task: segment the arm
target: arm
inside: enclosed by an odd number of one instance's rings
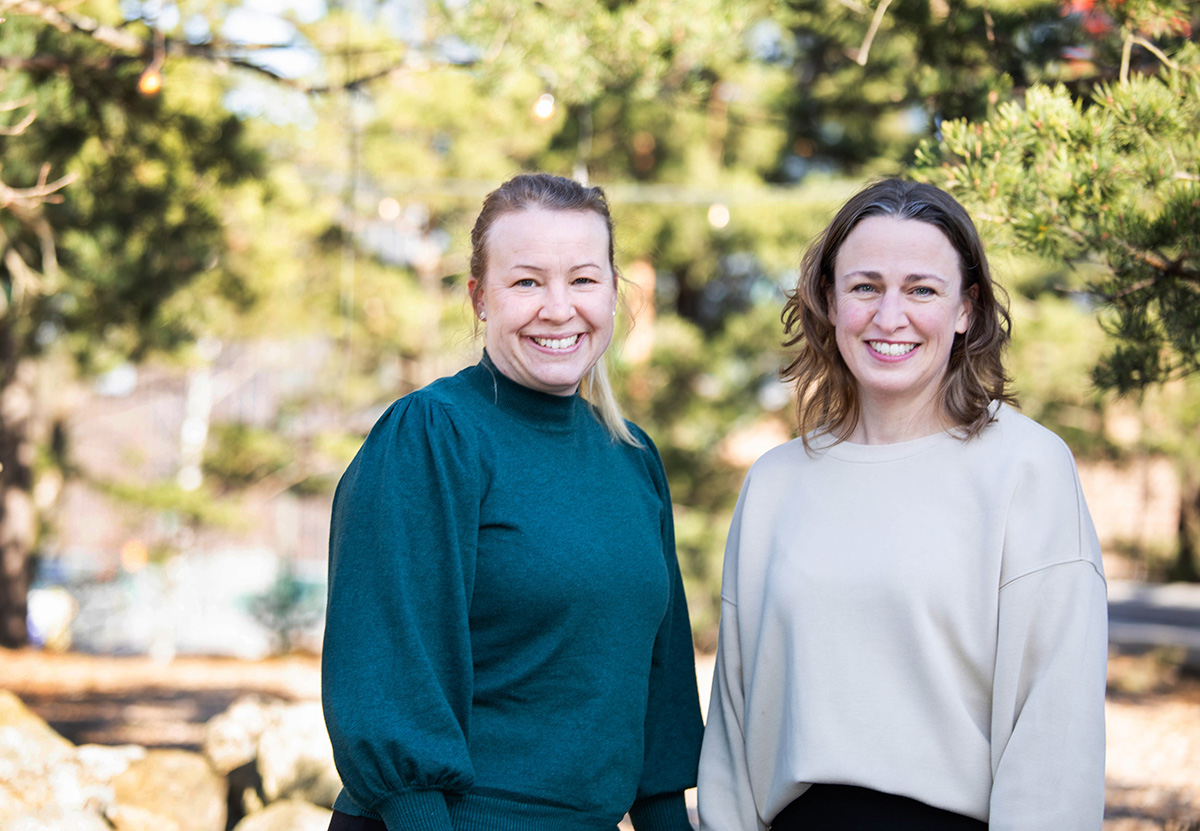
[[[1026,478],[1013,498],[1006,532],[1005,555],[1021,561],[1020,571],[1005,575],[1000,591],[996,666],[993,686],[992,743],[993,782],[989,826],[995,831],[1100,831],[1104,806],[1104,704],[1107,652],[1107,602],[1098,544],[1069,453],[1060,473]]]
[[[390,831],[451,828],[443,793],[466,791],[474,778],[467,745],[472,688],[472,667],[467,616],[473,578],[480,491],[477,457],[440,404],[411,396],[398,402],[381,418],[341,480],[334,501],[330,546],[329,598],[322,661],[322,698],[334,755],[347,794],[356,806],[381,816]]]
[[[745,707],[738,611],[736,600],[736,580],[742,509],[746,491],[743,486],[742,496],[735,511],[726,547],[722,585],[720,628],[713,683],[700,763],[698,792],[701,830],[709,831],[765,831],[766,827],[760,820],[751,787],[746,750],[743,720]]]
[[[648,465],[663,506],[661,530],[664,560],[667,567],[671,588],[669,604],[653,648],[645,732],[645,760],[637,798],[630,811],[630,817],[637,831],[691,831],[683,796],[684,789],[694,786],[703,728],[698,696],[694,648],[685,594],[675,548],[672,508],[668,485],[658,453],[650,439],[638,430],[639,437],[647,446]]]

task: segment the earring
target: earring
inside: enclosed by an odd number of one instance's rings
[[[480,320],[482,321],[486,321],[487,317],[486,312],[485,310],[480,310],[478,315]]]

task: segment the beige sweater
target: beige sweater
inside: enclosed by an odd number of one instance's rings
[[[970,442],[942,434],[890,445],[836,445],[810,456],[797,439],[760,458],[746,478],[731,527],[724,566],[719,649],[697,785],[701,827],[705,831],[757,831],[812,783],[851,784],[905,796],[988,822],[992,831],[1099,831],[1104,803],[1104,707],[1108,608],[1099,547],[1069,448],[1051,432],[1006,406],[998,408],[996,421]]]

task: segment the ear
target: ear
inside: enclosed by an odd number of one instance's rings
[[[959,334],[964,334],[969,330],[974,308],[974,302],[978,292],[978,285],[972,285],[964,294],[962,298],[962,306],[956,323],[956,327],[955,331]]]
[[[826,314],[830,324],[836,327],[836,305],[832,286],[825,292]]]
[[[470,277],[467,284],[468,296],[471,300],[471,301],[475,315],[478,316],[483,310],[481,303],[477,303],[475,299],[475,294],[478,284],[478,280],[474,277]]]

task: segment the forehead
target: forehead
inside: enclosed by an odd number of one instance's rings
[[[540,207],[531,207],[502,214],[493,223],[487,235],[487,252],[490,259],[503,259],[512,256],[559,256],[601,259],[600,265],[609,264],[609,230],[604,217],[592,210],[553,210]]]
[[[873,215],[860,220],[843,240],[836,253],[834,261],[834,277],[853,271],[874,271],[883,274],[897,273],[908,274],[930,273],[950,279],[955,276],[961,277],[961,261],[959,253],[943,230],[931,223],[888,215]]]

